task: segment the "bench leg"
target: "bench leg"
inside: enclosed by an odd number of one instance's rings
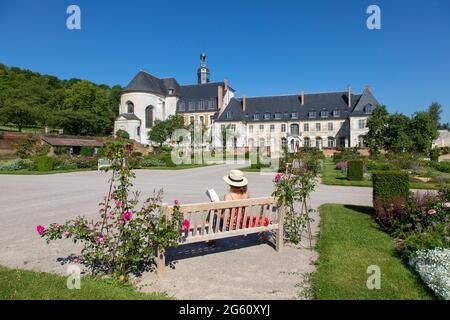
[[[159,278],[163,278],[165,274],[165,254],[158,249],[157,251],[156,262],[157,269],[156,271]]]
[[[281,252],[283,249],[284,244],[283,229],[280,230],[280,227],[277,231],[276,238],[276,250],[277,252]]]

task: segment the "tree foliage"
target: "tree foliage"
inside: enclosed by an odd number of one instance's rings
[[[121,89],[120,86],[109,87],[104,85],[98,85],[88,81],[75,79],[61,80],[53,76],[45,75],[14,67],[8,68],[0,63],[0,121],[4,124],[14,124],[21,131],[23,127],[32,126],[38,126],[42,127],[48,125],[64,129],[65,133],[74,134],[107,135],[112,132],[114,119],[117,115]],[[81,127],[92,124],[92,128]]]
[[[417,112],[411,117],[398,113],[390,114],[387,111],[385,106],[380,106],[375,109],[373,114],[368,120],[367,124],[369,131],[366,137],[366,142],[372,153],[376,153],[381,149],[397,153],[403,152],[407,152],[419,154],[429,154],[433,142],[438,136],[437,130],[439,126],[441,107],[439,103],[434,103],[425,111]]]
[[[167,140],[171,138],[175,130],[180,129],[185,129],[184,123],[184,119],[182,115],[178,114],[179,115],[171,115],[165,120],[155,120],[153,125],[148,135],[150,141],[157,143],[161,147]]]

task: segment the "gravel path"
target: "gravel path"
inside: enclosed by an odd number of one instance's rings
[[[268,241],[260,243],[254,235],[230,240],[225,239],[217,242],[217,247],[212,249],[203,244],[186,245],[170,251],[168,260],[175,261],[174,268],[167,268],[166,279],[159,281],[154,273],[147,273],[139,281],[143,291],[164,291],[171,295],[181,299],[298,299],[304,296],[302,286],[304,275],[315,270],[312,262],[318,257],[315,252],[305,248],[306,243],[297,248],[287,246],[282,253],[277,253]],[[78,248],[69,242],[61,241],[48,245],[36,234],[35,227],[39,224],[47,225],[52,222],[63,222],[80,214],[96,219],[98,206],[107,190],[108,174],[100,172],[79,172],[38,176],[0,175],[0,265],[35,270],[65,273],[65,267],[56,259],[78,252]],[[140,170],[136,172],[135,188],[141,191],[142,197],[152,193],[154,189],[164,188],[164,199],[168,202],[178,199],[183,203],[204,202],[209,200],[205,194],[206,188],[214,188],[219,195],[223,195],[227,188],[221,178],[232,168],[239,165],[219,165],[194,169],[170,171],[166,170]],[[324,203],[338,203],[360,205],[371,205],[371,188],[345,187],[318,185],[311,199],[311,205],[315,208]],[[246,173],[250,183],[249,187],[252,197],[269,196],[273,190],[272,175],[262,175],[258,173]],[[313,232],[317,233],[319,220],[318,214],[314,214]]]

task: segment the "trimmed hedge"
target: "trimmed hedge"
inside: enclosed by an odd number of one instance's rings
[[[54,169],[54,158],[49,157],[45,156],[41,156],[36,158],[36,167],[38,171],[44,171],[42,172],[51,171]]]
[[[360,181],[363,180],[364,169],[364,165],[362,160],[349,160],[347,163],[347,179],[350,180]]]
[[[373,190],[373,194],[374,208],[376,200],[380,200],[385,204],[383,205],[388,205],[392,202],[394,198],[408,198],[409,194],[410,185],[409,184],[409,177],[406,172],[394,171],[378,171],[372,173]]]

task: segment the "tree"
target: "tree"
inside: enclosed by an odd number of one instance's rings
[[[82,111],[64,110],[54,114],[49,121],[50,125],[56,127],[62,128],[66,134],[77,135],[105,135],[109,130],[110,120],[106,117],[97,116],[87,111]]]
[[[7,105],[0,108],[0,118],[3,124],[12,123],[17,127],[19,132],[24,128],[22,127],[35,125],[36,121],[36,115],[35,111],[26,105],[21,101],[6,101]]]
[[[427,111],[432,121],[432,122],[435,126],[437,129],[440,125],[440,121],[441,117],[440,116],[442,112],[442,107],[439,103],[435,102],[434,102],[429,106]]]
[[[167,121],[157,120],[155,120],[153,125],[148,135],[149,140],[156,143],[161,147],[166,140],[167,140],[169,136],[168,131]]]
[[[385,132],[385,146],[387,150],[395,152],[404,152],[409,151],[412,147],[413,142],[409,131],[410,129],[410,119],[406,116],[402,114],[396,113],[388,116],[387,124]]]
[[[432,146],[432,142],[438,137],[437,127],[436,126],[435,119],[432,118],[428,112],[416,112],[413,116],[411,120],[410,127],[410,134],[412,138],[413,142],[412,151],[423,154],[429,154]]]
[[[386,143],[386,124],[389,115],[387,111],[386,106],[382,105],[376,108],[373,112],[372,116],[368,118],[367,125],[369,131],[365,138],[365,142],[370,149],[373,154],[378,153],[380,149],[384,148]]]

